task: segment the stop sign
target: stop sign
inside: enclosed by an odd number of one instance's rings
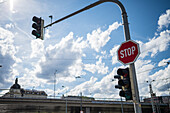
[[[140,53],[139,44],[137,42],[130,40],[127,41],[122,43],[118,49],[117,53],[118,55],[118,60],[125,65],[130,64],[135,62],[138,57]]]

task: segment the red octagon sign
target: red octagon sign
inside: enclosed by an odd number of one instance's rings
[[[130,40],[127,41],[122,43],[120,47],[119,47],[117,52],[118,56],[118,60],[125,65],[130,64],[135,62],[138,57],[140,53],[139,44],[137,42]]]

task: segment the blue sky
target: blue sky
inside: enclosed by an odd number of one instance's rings
[[[54,75],[56,71],[56,95],[64,94],[67,90],[67,95],[79,95],[81,91],[83,95],[96,97],[111,98],[118,97],[119,90],[113,87],[117,84],[117,80],[111,82],[118,68],[123,67],[128,67],[118,62],[116,52],[121,43],[125,41],[122,23],[121,12],[118,6],[110,2],[102,4],[79,14],[45,29],[45,40],[36,39],[31,33],[32,31],[32,16],[42,17],[45,21],[45,26],[51,22],[49,16],[53,14],[53,22],[98,0],[28,0],[0,0],[0,63],[3,67],[0,68],[0,88],[8,88],[13,84],[16,77],[18,77],[21,87],[29,89],[45,90],[49,95],[53,95],[54,81]],[[139,1],[131,0],[120,0],[125,7],[128,16],[131,39],[139,43],[141,54],[135,63],[139,88],[140,96],[149,96],[149,89],[146,81],[156,80],[153,83],[153,90],[158,96],[162,95],[164,96],[169,94],[170,80],[170,65],[164,62],[170,62],[170,24],[170,1],[166,0],[143,0]],[[80,78],[74,78],[80,75]]]

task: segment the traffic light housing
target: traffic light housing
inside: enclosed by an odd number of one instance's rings
[[[32,35],[36,36],[36,38],[39,38],[43,40],[43,32],[44,24],[44,20],[40,18],[42,17],[39,18],[35,16],[32,18],[32,21],[35,23],[32,24],[32,28],[34,28],[33,32],[32,30]]]
[[[120,93],[119,91],[119,96],[124,97],[125,97],[126,101],[129,100],[133,100],[132,97],[131,84],[129,74],[129,68],[125,68],[125,69],[120,68],[117,70],[117,74],[119,75],[115,75],[114,78],[118,79],[118,85],[115,85],[115,88],[121,89]]]

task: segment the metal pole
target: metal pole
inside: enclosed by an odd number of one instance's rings
[[[67,96],[68,98],[67,93],[67,88],[66,91],[66,113],[67,113]]]
[[[54,99],[55,97],[55,92],[56,80],[56,75],[57,69],[54,74]]]
[[[67,96],[66,98],[66,113],[67,113]]]
[[[149,86],[151,98],[152,107],[153,113],[157,113],[156,112],[153,99],[153,92],[152,87],[150,82]]]
[[[156,112],[153,99],[153,92],[151,83],[155,81],[156,80],[151,80],[153,81],[147,81],[145,82],[149,83],[149,87],[151,98],[152,109],[153,113],[157,113]]]
[[[122,97],[120,97],[121,99],[121,109],[122,113],[124,113],[123,108],[123,104]]]
[[[117,4],[121,10],[123,23],[124,27],[124,33],[126,42],[128,40],[130,40],[130,35],[128,23],[127,14],[125,9],[123,5],[120,1],[116,0],[100,0],[83,8],[66,16],[50,24],[45,26],[44,28],[51,26],[54,24],[64,20],[73,16],[87,10],[96,6],[102,3],[107,2],[112,2]],[[142,113],[141,106],[139,98],[139,94],[137,82],[136,75],[135,66],[133,62],[129,67],[130,67],[130,76],[131,82],[132,92],[134,105],[135,109],[135,113]]]
[[[133,99],[135,111],[135,113],[142,113],[141,105],[140,103],[139,94],[137,82],[136,76],[135,65],[134,63],[133,63],[129,65],[130,69],[130,76],[131,86]],[[122,12],[124,9],[124,13],[123,11],[122,13],[122,16],[123,20],[124,30],[125,40],[127,41],[131,39],[130,37],[129,26],[128,20],[127,18],[127,14],[124,8],[123,5],[119,6],[123,8],[121,8],[122,10]]]
[[[66,101],[66,105],[65,108],[66,106],[65,111],[67,113],[67,88],[66,91],[66,98],[65,96]],[[61,86],[64,88],[66,86]]]
[[[130,63],[130,76],[131,84],[132,94],[134,105],[135,113],[142,113],[140,101],[139,97],[139,93],[138,88],[136,76],[135,66],[133,62],[131,65]]]
[[[81,103],[80,110],[82,113],[82,92],[80,92],[81,99]]]

